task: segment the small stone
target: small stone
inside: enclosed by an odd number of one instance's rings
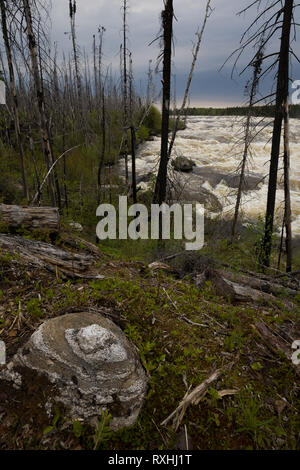
[[[83,231],[83,228],[81,224],[74,222],[70,222],[69,224],[71,228],[72,228],[76,231],[81,232]]]

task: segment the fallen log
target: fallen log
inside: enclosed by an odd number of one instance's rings
[[[294,289],[289,288],[275,282],[271,282],[270,280],[262,279],[258,277],[244,275],[239,273],[235,274],[231,272],[223,270],[219,270],[220,274],[227,279],[233,282],[236,282],[244,286],[252,288],[268,294],[273,294],[271,295],[279,296],[284,293],[289,296],[293,297],[299,294],[300,292]]]
[[[43,268],[57,275],[61,273],[71,278],[98,279],[104,278],[98,272],[95,266],[96,258],[90,255],[71,253],[63,250],[53,245],[39,241],[26,239],[19,236],[4,235],[0,233],[0,248],[11,253],[18,253],[21,262],[32,265],[39,268]]]
[[[254,328],[265,344],[271,351],[276,353],[281,352],[287,358],[294,369],[298,376],[300,376],[300,365],[297,365],[292,362],[292,357],[294,353],[293,345],[297,339],[296,334],[292,332],[288,334],[282,330],[278,330],[266,324],[262,321],[255,323]]]
[[[238,302],[258,302],[263,301],[267,302],[270,301],[274,301],[274,297],[271,295],[252,288],[243,286],[235,282],[233,282],[220,275],[215,277],[212,282],[218,294],[229,298],[233,301]]]
[[[24,207],[13,205],[0,204],[0,221],[9,227],[15,229],[23,227],[27,229],[38,229],[47,230],[52,233],[57,233],[59,230],[59,209],[52,207]]]
[[[207,268],[201,273],[197,274],[194,278],[194,282],[198,289],[201,290],[206,282],[210,281],[219,296],[229,299],[233,302],[247,302],[260,303],[262,302],[267,304],[276,300],[276,297],[270,293],[265,292],[259,288],[254,288],[248,285],[245,278],[243,280],[246,284],[244,286],[239,277],[237,283],[236,276],[226,271],[219,271],[213,268]],[[290,309],[294,307],[293,303],[289,300],[280,298],[280,301],[284,304],[286,308]],[[256,287],[261,286],[260,284],[252,283]]]
[[[293,274],[297,274],[297,271],[293,273],[284,273],[274,268],[271,269],[276,273],[281,273],[273,276],[261,273],[255,272],[245,269],[239,268],[239,272],[263,281],[265,281],[278,284],[278,283],[284,287],[287,287],[293,290],[295,289],[299,289],[300,286],[299,281],[296,277],[293,277]],[[233,266],[227,263],[220,263],[219,262],[220,266],[234,270]]]
[[[273,300],[274,302],[274,297],[271,295],[252,288],[243,286],[226,278],[227,273],[223,273],[211,268],[207,268],[203,273],[197,275],[194,281],[197,287],[200,289],[202,288],[206,281],[210,281],[214,287],[216,291],[217,295],[228,298],[234,302],[258,302],[262,301],[268,302]]]

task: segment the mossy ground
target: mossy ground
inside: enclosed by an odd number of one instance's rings
[[[21,260],[9,253],[1,252],[0,275],[0,339],[6,342],[9,359],[43,320],[72,311],[89,308],[108,307],[121,327],[138,348],[141,359],[149,377],[149,387],[145,404],[135,427],[114,434],[108,428],[109,416],[100,416],[98,430],[77,422],[67,424],[63,410],[57,410],[55,417],[50,420],[37,418],[40,413],[38,402],[43,403],[43,385],[40,386],[40,399],[28,393],[22,407],[14,407],[14,400],[19,401],[13,390],[0,402],[0,448],[7,449],[103,449],[109,450],[172,449],[177,447],[180,433],[185,430],[192,439],[194,449],[300,449],[300,383],[290,362],[280,354],[272,354],[262,344],[253,327],[256,321],[262,319],[269,324],[291,324],[299,328],[300,314],[298,305],[292,310],[286,309],[280,299],[269,305],[233,304],[228,300],[217,296],[209,282],[201,292],[193,284],[187,275],[184,279],[160,271],[154,272],[142,260],[142,247],[136,248],[136,259],[129,258],[133,247],[125,245],[119,247],[100,244],[99,272],[105,276],[105,280],[89,281],[66,281],[42,271],[28,269]],[[178,432],[174,432],[171,426],[164,427],[160,424],[178,405],[189,388],[193,389],[209,376],[215,368],[226,368],[231,366],[212,387],[198,405],[188,408]],[[214,255],[217,262],[226,257],[246,263],[245,246],[239,243],[229,250],[221,241]],[[220,398],[218,390],[235,389],[237,394]],[[157,257],[154,246],[150,246],[145,256],[148,260]],[[211,256],[212,248],[208,246],[204,251],[206,256]],[[56,242],[63,246],[63,236]],[[36,406],[29,406],[33,399]]]

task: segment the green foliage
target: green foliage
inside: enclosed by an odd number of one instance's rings
[[[143,125],[151,132],[149,133],[155,134],[160,133],[161,129],[162,122],[161,119],[161,114],[159,110],[154,106],[151,106],[143,122]],[[141,115],[143,115],[144,111],[143,109]]]
[[[243,346],[244,342],[244,336],[243,332],[240,327],[238,327],[231,332],[229,336],[227,336],[224,342],[224,348],[229,351],[232,352],[236,350],[241,350]]]
[[[44,316],[44,314],[40,306],[40,302],[38,299],[32,298],[32,299],[28,301],[26,308],[29,315],[36,318],[40,318]]]
[[[73,423],[73,432],[75,436],[75,437],[80,438],[82,436],[84,429],[83,425],[79,420],[75,420]]]
[[[249,111],[249,107],[238,107],[216,108],[199,108],[193,107],[191,108],[187,108],[186,113],[187,115],[198,116],[247,116]],[[265,105],[261,106],[254,106],[254,116],[261,117],[268,117],[273,118],[275,114],[275,105]],[[290,116],[293,118],[300,118],[300,105],[290,105]]]
[[[100,446],[104,443],[109,440],[112,435],[112,430],[111,432],[110,424],[112,417],[108,410],[104,410],[101,415],[99,419],[97,427],[95,433],[93,437],[94,445],[93,450],[99,450]]]
[[[237,432],[241,433],[245,433],[249,435],[259,447],[269,446],[270,442],[270,438],[274,430],[274,422],[276,421],[275,417],[265,418],[263,416],[263,402],[256,393],[250,392],[244,392],[244,396],[241,396],[239,400],[239,412],[236,419],[238,427]]]
[[[43,434],[46,435],[50,433],[56,429],[62,420],[63,422],[64,420],[64,418],[59,408],[55,406],[54,411],[54,416],[52,422],[52,424],[48,426],[43,430]]]

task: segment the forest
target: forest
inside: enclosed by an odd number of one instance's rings
[[[297,83],[299,6],[295,0],[251,0],[243,9],[233,5],[238,18],[246,18],[247,28],[234,42],[236,49],[229,48],[218,72],[228,70],[243,86],[239,105],[200,106],[193,95],[209,43],[204,41],[219,7],[217,0],[200,1],[198,30],[190,32],[189,62],[183,87],[176,87],[176,55],[178,51],[176,25],[182,21],[177,0],[159,1],[159,30],[153,36],[157,61],[145,59],[142,86],[139,82],[133,44],[140,39],[131,24],[133,0],[99,1],[95,31],[89,31],[88,46],[79,43],[81,18],[85,12],[81,0],[62,0],[64,33],[69,43],[68,51],[51,38],[57,0],[0,0],[0,450],[69,450],[101,452],[104,460],[117,451],[184,452],[227,450],[300,450],[300,105],[292,102],[293,83]],[[118,9],[119,49],[109,58],[105,9]],[[141,0],[139,6],[152,25],[152,10]],[[201,249],[187,248],[195,237]]]
[[[217,108],[197,108],[195,107],[186,109],[185,114],[192,116],[247,116],[248,111],[248,107],[236,106],[237,107]],[[275,105],[266,105],[264,106],[256,106],[253,111],[253,115],[259,117],[269,117],[274,118],[275,114]],[[299,105],[291,105],[289,110],[289,114],[290,118],[300,118],[300,109]],[[176,109],[175,112],[176,115]]]

